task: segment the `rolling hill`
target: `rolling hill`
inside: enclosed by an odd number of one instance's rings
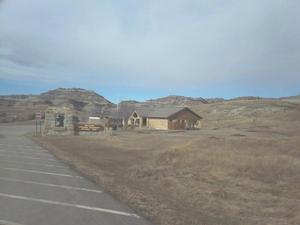
[[[109,113],[111,109],[117,107],[113,103],[109,101],[102,96],[92,91],[76,88],[58,88],[60,89],[51,90],[47,92],[43,93],[39,95],[16,95],[0,96],[0,122],[9,122],[16,121],[29,120],[34,118],[34,113],[37,112],[46,110],[50,106],[63,106],[68,107],[80,113],[81,116],[84,117],[91,114],[102,114]]]
[[[240,97],[228,100],[221,98],[215,98],[205,99],[200,97],[196,98],[172,95],[160,98],[147,100],[143,102],[139,102],[134,100],[121,102],[117,105],[111,102],[102,96],[93,91],[77,88],[60,88],[36,95],[12,95],[0,96],[0,122],[8,122],[28,120],[34,119],[34,112],[44,111],[50,106],[64,106],[73,109],[79,116],[81,120],[86,120],[91,115],[109,115],[116,114],[118,108],[118,116],[127,117],[137,107],[159,107],[172,105],[173,106],[187,106],[201,113],[212,112],[208,117],[215,114],[216,110],[219,116],[227,116],[226,110],[238,108],[243,105],[247,113],[251,112],[250,108],[257,104],[261,108],[265,108],[271,103],[276,103],[277,105],[298,104],[300,103],[300,95],[296,96],[286,97],[274,99],[248,96],[249,97]]]

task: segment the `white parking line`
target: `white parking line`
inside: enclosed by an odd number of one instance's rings
[[[48,152],[48,151],[42,148],[28,147],[24,146],[20,146],[4,145],[0,144],[0,149],[4,150],[9,149],[17,150],[28,151],[33,151],[44,152]]]
[[[27,151],[42,152],[47,153],[48,151],[44,149],[40,148],[34,148],[24,147],[20,146],[20,148],[12,147],[14,148],[7,148],[12,146],[1,146],[1,143],[0,145],[0,149],[3,150],[12,149],[10,150],[22,151],[27,152]]]
[[[63,202],[54,201],[42,199],[28,197],[1,193],[0,192],[0,196],[8,198],[18,199],[21,200],[25,200],[42,203],[56,205],[70,207],[75,208],[88,210],[102,212],[119,215],[132,217],[139,218],[140,218],[138,215],[130,213],[128,213],[120,211],[112,210],[103,208],[93,207],[82,205],[74,204]]]
[[[17,153],[26,154],[24,153],[33,154],[37,154],[46,155],[50,155],[50,153],[45,151],[41,151],[29,150],[19,150],[21,151],[17,150],[14,150],[0,149],[0,152],[6,152]]]
[[[59,188],[66,189],[76,190],[81,191],[93,192],[98,193],[102,193],[102,191],[94,189],[90,189],[86,188],[77,187],[62,185],[51,184],[47,183],[43,183],[31,181],[26,181],[17,179],[13,179],[0,177],[0,180],[14,182],[27,184],[31,184],[43,186]]]
[[[38,147],[40,150],[40,147],[35,145],[17,145],[5,144],[1,143],[0,146],[16,147],[18,147],[25,148],[23,147],[27,148],[31,148]]]
[[[19,164],[17,165],[21,164],[25,165],[40,166],[50,167],[61,168],[67,168],[69,167],[56,165],[50,164],[43,164],[33,163],[21,162],[17,162],[8,160],[4,160],[0,159],[0,162],[8,163],[13,164]]]
[[[6,170],[17,171],[23,172],[34,173],[40,174],[51,175],[66,177],[70,177],[83,179],[81,178],[83,177],[78,176],[74,176],[70,174],[68,174],[54,173],[41,171],[33,170],[20,169],[16,168],[4,167],[0,167],[0,169]]]
[[[23,158],[28,159],[41,160],[56,161],[57,161],[57,160],[49,158],[43,158],[31,157],[27,156],[13,155],[4,155],[0,153],[0,156],[3,157],[12,157]]]
[[[4,220],[0,220],[0,224],[3,225],[1,224],[6,225],[24,225],[22,224],[21,224],[9,221]]]
[[[38,152],[34,151],[36,152],[31,151],[33,152],[21,151],[5,150],[1,150],[0,148],[0,153],[3,153],[1,152],[6,153],[18,154],[31,155],[41,155],[48,156],[52,156],[52,155],[48,153]]]

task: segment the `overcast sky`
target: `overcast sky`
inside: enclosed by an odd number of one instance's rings
[[[23,93],[37,93],[59,87],[80,87],[94,90],[114,101],[133,98],[140,100],[171,94],[207,97],[223,97],[227,98],[244,95],[266,96],[273,97],[300,94],[300,0],[143,0],[0,0],[0,94]]]

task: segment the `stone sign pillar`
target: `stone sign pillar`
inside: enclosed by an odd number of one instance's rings
[[[73,111],[70,109],[66,107],[49,107],[45,113],[45,119],[43,131],[43,135],[75,135],[76,127],[78,120]]]

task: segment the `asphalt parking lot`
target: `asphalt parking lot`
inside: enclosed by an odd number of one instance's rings
[[[103,192],[99,187],[57,159],[45,150],[24,136],[24,133],[35,130],[32,125],[18,125],[0,124],[0,224],[7,225],[105,225],[150,225],[150,223],[138,215],[126,206],[116,200],[108,194]]]

